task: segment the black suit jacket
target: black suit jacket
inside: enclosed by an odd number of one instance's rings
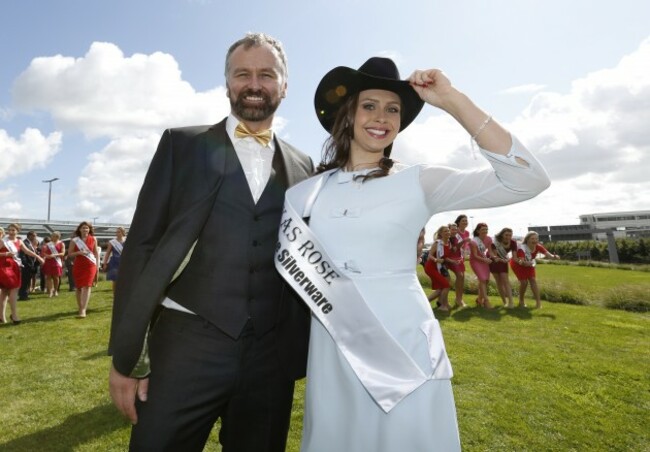
[[[131,375],[141,353],[148,328],[175,272],[197,238],[213,208],[213,204],[221,182],[225,161],[225,146],[233,147],[225,129],[225,120],[213,126],[200,126],[165,130],[149,168],[139,195],[135,212],[123,250],[116,287],[109,350],[113,357],[113,364],[117,371],[125,375]],[[281,301],[276,324],[283,364],[291,378],[301,378],[305,373],[309,328],[309,315],[307,309],[287,287]],[[311,159],[287,143],[276,138],[276,152],[280,151],[284,161],[289,187],[312,175],[313,165]]]

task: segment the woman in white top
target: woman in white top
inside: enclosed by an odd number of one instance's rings
[[[439,69],[416,71],[405,81],[401,81],[395,64],[388,58],[371,58],[357,70],[340,66],[327,73],[316,90],[315,105],[319,121],[331,135],[325,146],[319,175],[288,189],[275,266],[312,310],[302,451],[312,452],[329,451],[458,451],[460,443],[450,378],[452,374],[439,327],[413,266],[413,249],[423,226],[435,212],[509,204],[534,197],[550,184],[543,167],[516,139],[449,82]],[[390,154],[395,136],[415,119],[425,102],[452,114],[477,142],[493,168],[465,173],[449,168],[416,165],[411,167],[393,166]]]

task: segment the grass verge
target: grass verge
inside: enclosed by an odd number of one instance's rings
[[[650,410],[650,314],[607,309],[592,301],[594,294],[606,294],[610,301],[619,293],[625,301],[634,297],[623,292],[645,291],[645,281],[635,279],[635,272],[575,266],[576,274],[567,271],[574,267],[540,266],[538,279],[542,288],[552,280],[585,295],[592,306],[580,306],[561,303],[545,303],[542,310],[516,309],[512,310],[467,308],[447,315],[435,314],[440,320],[455,375],[453,381],[462,446],[465,451],[536,451],[540,450],[649,451],[650,438],[647,423]],[[92,295],[88,318],[76,319],[76,306],[73,293],[63,292],[58,298],[49,299],[39,294],[19,304],[22,325],[0,325],[0,341],[2,353],[0,405],[0,451],[126,451],[130,428],[111,405],[107,390],[107,376],[110,363],[105,353],[110,319],[112,296],[109,283],[101,282]],[[302,424],[304,380],[297,384],[288,451],[298,451]],[[214,431],[206,451],[219,451]],[[556,275],[545,271],[551,267],[563,270]],[[629,289],[620,290],[622,280]]]

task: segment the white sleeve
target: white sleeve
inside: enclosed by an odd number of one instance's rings
[[[495,154],[480,148],[480,151],[493,168],[461,171],[446,167],[423,166],[420,173],[420,184],[424,193],[431,215],[443,211],[502,206],[520,202],[534,197],[550,186],[550,180],[546,171],[539,161],[513,135],[511,148],[507,155]],[[527,163],[522,164],[517,161],[517,157]]]

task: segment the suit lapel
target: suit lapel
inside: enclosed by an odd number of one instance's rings
[[[217,184],[225,173],[226,153],[230,150],[234,152],[234,148],[226,132],[225,127],[226,119],[214,125],[208,130],[206,138],[207,142],[204,148],[204,156],[206,176],[206,180],[210,181],[209,187]]]
[[[280,150],[284,163],[288,186],[290,187],[303,180],[309,175],[299,166],[293,155],[293,151],[280,140],[276,138],[276,148]]]

